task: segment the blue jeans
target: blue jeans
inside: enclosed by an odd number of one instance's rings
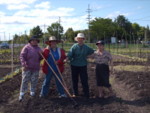
[[[49,71],[45,78],[45,79],[42,86],[41,93],[40,92],[41,96],[48,96],[49,89],[50,85],[50,82],[53,76],[54,76],[57,88],[57,90],[61,96],[62,95],[64,94],[64,89],[61,84],[53,73],[54,72]],[[57,71],[56,73],[57,75],[62,82],[62,78],[61,80],[60,75]]]

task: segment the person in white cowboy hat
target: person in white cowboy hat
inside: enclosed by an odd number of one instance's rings
[[[60,40],[57,40],[55,36],[51,36],[50,38],[49,36],[49,40],[45,42],[45,43],[49,46],[44,49],[43,55],[48,62],[59,78],[61,80],[62,80],[60,76],[61,76],[59,72],[60,70],[61,74],[64,70],[64,59],[66,58],[65,51],[62,49],[58,47],[57,48],[57,44],[61,42]],[[43,83],[40,95],[40,97],[47,97],[48,95],[50,83],[53,76],[54,76],[56,82],[58,93],[59,91],[59,97],[66,97],[64,90],[64,89],[59,81],[56,77],[51,69],[46,62],[45,60],[44,63],[42,66],[42,71],[46,74],[45,79]],[[56,66],[57,63],[58,68]],[[57,69],[59,68],[59,70]]]
[[[87,98],[89,98],[90,95],[89,94],[88,76],[87,71],[87,56],[92,55],[90,54],[94,53],[94,50],[85,44],[84,43],[85,37],[83,33],[79,33],[78,33],[76,38],[75,36],[75,41],[77,41],[77,43],[76,43],[71,47],[69,53],[68,51],[68,56],[67,54],[69,61],[70,59],[71,69],[72,77],[73,93],[74,93],[73,96],[77,96],[79,95],[78,91],[78,87],[79,75],[80,77],[83,89],[84,95]]]
[[[29,83],[31,84],[30,89],[30,94],[31,96],[35,96],[36,87],[38,80],[39,73],[40,67],[40,60],[42,60],[42,58],[40,54],[40,52],[42,52],[41,48],[38,46],[39,40],[37,37],[38,36],[32,36],[29,40],[27,45],[25,45],[21,51],[20,55],[20,59],[22,66],[22,78],[20,90],[19,101],[22,101],[23,98],[28,89],[28,85]]]

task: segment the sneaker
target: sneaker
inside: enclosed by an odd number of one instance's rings
[[[30,94],[33,98],[35,96],[35,92],[30,92]]]
[[[22,101],[25,93],[24,92],[20,92],[19,99],[19,101]]]
[[[73,98],[77,96],[73,94],[72,96]]]
[[[60,98],[66,98],[67,97],[66,94],[63,94],[58,97]]]
[[[43,98],[44,96],[40,94],[39,97],[39,98]]]
[[[76,98],[80,96],[78,95],[73,94],[71,97]]]
[[[23,99],[24,95],[20,95],[19,98],[20,103]]]
[[[39,98],[43,98],[47,99],[49,97],[41,94],[40,93]]]

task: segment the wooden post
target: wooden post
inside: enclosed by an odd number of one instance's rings
[[[11,51],[11,72],[15,71],[14,70],[14,45],[13,38],[12,38]]]

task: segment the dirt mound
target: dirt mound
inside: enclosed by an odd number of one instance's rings
[[[128,89],[132,90],[132,92],[136,93],[134,94],[141,98],[150,98],[150,76],[148,71],[146,72],[134,72],[128,71],[124,71],[122,72],[118,72],[116,75],[116,80],[121,81],[123,82]]]
[[[13,94],[16,89],[17,91],[20,86],[21,76],[19,75],[17,75],[13,77],[13,78],[6,81],[2,83],[0,83],[0,98],[1,96],[0,100],[0,104],[8,101],[8,100]]]
[[[0,92],[1,101],[0,99],[1,104],[0,109],[3,113],[126,113],[130,112],[135,113],[141,113],[144,111],[139,112],[139,108],[138,110],[137,108],[146,106],[146,104],[140,104],[144,102],[140,100],[127,100],[121,97],[127,91],[129,90],[123,89],[123,91],[119,92],[114,86],[115,84],[118,88],[122,89],[121,85],[118,85],[119,82],[116,82],[118,81],[121,81],[121,83],[132,84],[128,78],[131,76],[132,80],[136,81],[139,79],[134,79],[134,75],[132,76],[133,73],[128,75],[129,71],[124,74],[124,72],[116,72],[114,77],[112,78],[116,77],[116,81],[113,79],[111,80],[114,81],[111,85],[115,88],[114,91],[116,91],[116,96],[115,96],[105,99],[96,98],[97,94],[97,90],[96,85],[94,68],[93,65],[89,65],[88,67],[89,81],[90,92],[91,98],[89,99],[82,97],[82,88],[80,82],[79,85],[79,92],[80,96],[76,98],[72,98],[75,100],[73,101],[72,99],[68,98],[58,98],[56,87],[54,80],[52,81],[50,89],[49,96],[46,98],[39,98],[39,95],[44,77],[45,76],[41,75],[38,83],[37,94],[34,98],[31,98],[28,92],[25,96],[24,100],[21,102],[18,101],[19,90],[20,86],[21,79],[21,75],[16,76],[12,79],[2,84],[0,84]],[[72,92],[71,83],[71,77],[70,68],[67,64],[63,75],[66,82],[68,88],[70,92]],[[148,77],[148,75],[143,75],[139,77],[145,76],[143,77]],[[76,102],[79,105],[75,106]],[[147,79],[142,78],[145,80]]]

